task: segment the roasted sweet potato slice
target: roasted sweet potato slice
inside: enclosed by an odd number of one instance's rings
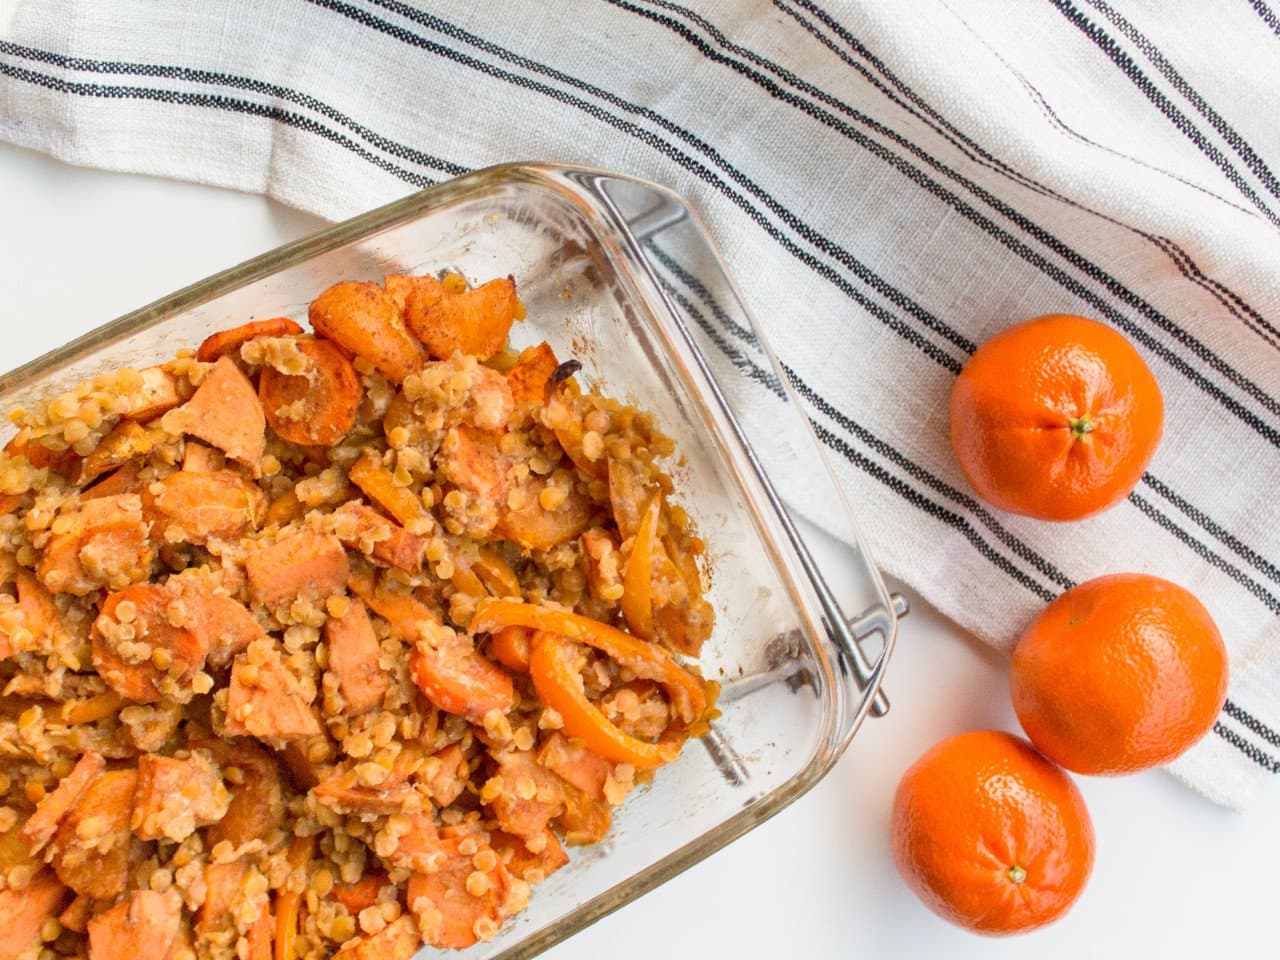
[[[182,899],[176,890],[171,889],[163,893],[147,890],[134,890],[126,900],[88,920],[89,960],[125,960],[147,956],[164,960],[177,942],[182,918]]]
[[[407,330],[395,299],[374,282],[344,281],[327,288],[310,304],[309,319],[317,335],[333,341],[347,353],[365,359],[393,383],[399,384],[410,374],[420,369],[425,359],[421,346]]]
[[[146,455],[153,447],[152,437],[145,428],[134,420],[122,420],[104,437],[96,448],[83,459],[76,481],[81,486],[87,485],[100,476],[136,458]]]
[[[225,470],[203,473],[182,470],[168,475],[157,484],[159,488],[154,494],[149,491],[146,499],[149,512],[156,518],[155,534],[169,542],[189,542],[203,544],[212,539],[234,539],[257,527],[263,521],[266,511],[265,496],[258,486],[235,471]]]
[[[181,842],[197,829],[218,822],[227,813],[231,797],[223,782],[220,770],[216,768],[207,752],[196,750],[185,759],[145,753],[138,761],[138,779],[131,824],[133,834],[143,841],[163,840]]]
[[[444,855],[435,873],[414,873],[409,880],[407,899],[410,910],[426,922],[420,932],[426,944],[445,949],[463,949],[492,936],[506,917],[505,903],[511,877],[494,852],[494,864],[489,870],[479,870],[475,863],[484,849],[493,852],[487,845],[479,845],[477,852],[469,854],[462,851],[477,846],[472,838],[449,838],[439,841]],[[469,879],[477,871],[484,879],[483,883]]]
[[[329,619],[325,624],[324,633],[328,646],[329,671],[337,678],[339,692],[345,704],[344,715],[356,716],[380,705],[390,685],[387,673],[380,664],[381,649],[366,608],[360,600],[353,598],[343,616]]]
[[[282,537],[270,546],[250,554],[245,562],[250,594],[255,601],[272,608],[301,599],[315,601],[344,591],[350,567],[343,545],[335,536],[307,529]]]
[[[335,529],[342,543],[390,566],[409,572],[420,570],[426,543],[424,539],[408,532],[403,527],[364,504],[352,501],[342,505],[334,514]]]
[[[306,699],[299,680],[278,655],[258,664],[251,663],[241,654],[233,664],[226,708],[225,735],[234,737],[249,735],[263,739],[288,740],[318,735],[323,729]]]
[[[357,916],[360,911],[374,905],[378,902],[380,892],[389,882],[387,874],[377,870],[370,870],[354,883],[348,884],[335,884],[330,894],[330,899],[342,904],[352,916]]]
[[[25,888],[20,890],[11,888],[0,890],[0,943],[0,960],[16,960],[40,943],[42,927],[48,919],[57,915],[67,896],[65,887],[51,871],[45,869],[40,871]]]
[[[537,753],[537,759],[540,764],[594,800],[603,800],[605,782],[613,772],[615,764],[588,749],[579,742],[573,741],[559,733],[552,733],[544,740]]]
[[[229,942],[234,945],[241,935],[246,938],[248,949],[246,960],[270,960],[273,922],[265,882],[262,886],[262,893],[247,893],[249,874],[257,870],[243,859],[228,863],[210,863],[205,869],[206,896],[197,916],[195,932],[203,942]],[[245,920],[246,916],[252,917],[256,910],[256,920]]]
[[[539,835],[547,830],[549,822],[564,810],[565,794],[563,781],[538,763],[533,752],[509,752],[499,758],[497,776],[501,777],[503,789],[492,803],[491,807],[500,827],[507,832],[524,837]]]
[[[330,446],[343,438],[355,423],[363,393],[360,382],[349,360],[330,341],[298,336],[297,347],[310,360],[310,368],[305,374],[290,375],[268,366],[261,371],[259,382],[259,398],[268,423],[283,440],[306,446]]]
[[[191,680],[204,665],[209,649],[208,638],[202,633],[178,624],[193,623],[196,610],[186,605],[179,590],[166,584],[139,583],[107,596],[90,635],[94,667],[110,687],[125,698],[140,703],[150,703],[165,699],[188,703],[193,695]]]
[[[516,407],[540,407],[545,403],[551,375],[560,364],[548,342],[543,342],[521,351],[515,363],[505,374]]]
[[[408,916],[402,916],[375,934],[360,935],[344,944],[334,957],[343,960],[408,960],[416,953],[421,942],[415,922]]]
[[[444,288],[439,279],[431,275],[412,276],[406,275],[386,275],[384,279],[384,288],[403,315],[409,298],[414,291],[420,288],[425,288],[429,295],[438,294],[443,296]]]
[[[418,495],[410,488],[397,483],[392,472],[385,467],[378,456],[370,450],[355,462],[349,470],[350,481],[361,489],[369,498],[402,525],[428,518],[429,513]]]
[[[237,849],[254,840],[265,840],[284,824],[285,810],[284,782],[281,770],[274,757],[250,739],[239,738],[234,743],[217,739],[192,741],[191,749],[205,749],[211,754],[221,769],[231,796],[230,806],[222,819],[205,829],[206,850],[225,840]]]
[[[185,431],[225,452],[228,456],[255,467],[261,459],[265,448],[265,419],[263,407],[247,377],[230,357],[220,357],[183,409],[186,415]]]
[[[464,504],[453,510],[446,505],[450,517],[458,524],[459,532],[472,537],[481,538],[492,532],[502,511],[506,510],[511,460],[500,452],[498,434],[464,425],[449,430],[442,448],[438,469],[439,476],[465,496]]]
[[[182,583],[182,594],[189,607],[194,611],[190,629],[201,634],[208,646],[207,662],[217,670],[227,666],[235,655],[247,648],[251,642],[267,638],[265,631],[245,606],[229,596],[210,592],[206,585]],[[170,584],[179,578],[170,578]]]
[[[142,465],[136,460],[131,460],[110,473],[94,484],[82,490],[80,497],[82,502],[93,499],[136,493],[140,490],[139,475]]]
[[[226,469],[226,457],[224,453],[211,447],[193,440],[188,440],[184,445],[182,468],[185,472],[206,474],[212,473]]]
[[[557,484],[552,479],[531,474],[513,492],[514,496],[504,503],[496,529],[497,534],[525,548],[543,550],[571,541],[580,535],[591,525],[593,509],[590,501],[573,480]],[[547,494],[554,490],[560,501],[549,507]],[[517,505],[512,507],[512,498]]]
[[[512,323],[524,313],[517,296],[513,277],[494,279],[476,288],[455,294],[435,291],[427,287],[418,287],[409,295],[406,305],[405,320],[413,334],[422,342],[433,357],[446,360],[456,351],[482,359],[488,359],[504,347]]]
[[[482,722],[485,715],[493,709],[506,714],[514,705],[514,686],[510,675],[476,651],[468,637],[441,634],[436,642],[422,640],[415,645],[409,654],[409,670],[412,680],[428,701],[443,711],[460,715],[474,722]]]
[[[146,423],[180,405],[183,399],[179,389],[178,378],[158,365],[138,371],[140,378],[140,387],[134,395],[126,416],[140,423]]]
[[[410,814],[420,807],[421,801],[413,787],[401,776],[391,774],[378,786],[369,786],[361,784],[354,770],[345,770],[328,777],[311,790],[312,796],[323,805],[340,814],[368,819],[397,814]]]
[[[102,587],[117,589],[147,577],[154,554],[149,538],[150,525],[144,515],[141,500],[132,494],[92,499],[61,515],[54,523],[55,532],[43,550],[37,568],[37,574],[46,587],[54,593],[69,593],[82,596]]]
[[[93,782],[105,769],[105,761],[100,755],[90,752],[82,755],[70,773],[60,781],[57,787],[40,801],[35,811],[21,829],[20,836],[27,845],[32,855],[38,854],[54,836],[61,821],[80,800]]]
[[[290,318],[277,317],[265,320],[249,322],[231,329],[216,332],[208,337],[200,344],[196,354],[197,359],[203,362],[213,362],[224,356],[237,356],[241,346],[258,337],[281,337],[302,334],[304,329]]]
[[[60,880],[77,893],[98,900],[110,900],[122,893],[127,885],[132,839],[129,827],[138,775],[132,769],[103,772],[91,783],[78,802],[63,818],[51,843],[50,861]]]
[[[541,882],[569,862],[569,857],[553,831],[549,829],[529,837],[522,837],[499,830],[492,832],[490,842],[494,849],[504,857],[505,865],[509,873],[532,884]]]

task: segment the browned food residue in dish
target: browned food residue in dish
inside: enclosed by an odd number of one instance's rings
[[[0,960],[52,960],[57,957],[407,960],[422,944],[459,949],[491,937],[528,902],[531,886],[569,862],[564,846],[599,841],[626,795],[707,728],[717,690],[692,665],[712,628],[699,541],[658,462],[674,449],[643,412],[582,388],[545,342],[517,354],[506,345],[510,327],[525,314],[511,277],[469,287],[457,274],[337,283],[310,305],[311,334],[286,317],[245,324],[155,367],[104,374],[10,418],[19,430],[0,455]]]

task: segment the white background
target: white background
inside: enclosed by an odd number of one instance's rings
[[[898,879],[890,859],[887,826],[893,790],[903,770],[927,747],[949,734],[980,728],[1017,729],[1006,691],[1005,664],[901,588],[912,604],[886,684],[894,706],[888,718],[868,722],[832,774],[792,807],[717,855],[550,952],[556,960],[622,960],[646,957],[860,957],[875,958],[1032,956],[1038,958],[1276,956],[1280,827],[1273,788],[1244,816],[1219,810],[1158,771],[1122,779],[1079,781],[1094,819],[1098,848],[1095,872],[1083,898],[1066,918],[1048,929],[1014,940],[987,940],[952,928],[923,909]],[[323,226],[321,222],[255,196],[189,184],[75,169],[26,151],[0,144],[0,369],[9,369],[158,296]],[[838,572],[839,555],[829,546],[821,552]]]

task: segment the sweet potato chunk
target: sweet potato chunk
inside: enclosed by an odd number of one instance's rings
[[[410,374],[420,369],[425,359],[422,349],[405,327],[397,302],[378,285],[370,282],[343,281],[322,292],[310,305],[309,319],[317,334],[334,342],[347,353],[364,359],[393,383],[399,384]]]
[[[323,631],[328,645],[329,670],[338,679],[338,690],[345,703],[344,715],[356,716],[380,705],[389,687],[389,678],[379,662],[381,649],[364,604],[358,599],[352,599],[345,614],[341,617],[328,619]]]
[[[334,956],[336,960],[400,960],[409,960],[416,952],[421,943],[415,921],[410,916],[401,916],[377,933],[359,936],[347,942]]]
[[[232,329],[219,331],[212,334],[203,341],[197,350],[196,359],[202,362],[213,362],[224,356],[237,356],[242,345],[259,337],[281,337],[303,333],[303,328],[291,319],[283,317],[278,317],[260,321],[253,321]]]
[[[371,500],[403,525],[428,518],[429,514],[420,497],[409,488],[398,484],[391,471],[384,467],[376,454],[369,452],[354,463],[349,472],[350,481],[361,489]]]
[[[159,482],[159,491],[148,495],[148,508],[156,520],[156,534],[170,542],[189,542],[203,544],[212,539],[228,539],[237,538],[260,524],[265,516],[265,496],[258,486],[234,471],[222,470],[206,473],[198,473],[182,470],[169,475]]]
[[[11,888],[0,890],[0,942],[0,960],[16,960],[40,942],[42,926],[50,918],[56,916],[66,897],[65,887],[50,870],[41,870],[26,887],[20,890]]]
[[[205,830],[206,850],[225,840],[237,849],[254,840],[265,840],[283,825],[285,813],[284,781],[280,768],[272,756],[253,741],[241,738],[232,743],[216,739],[193,741],[190,748],[207,750],[221,769],[232,797],[230,805],[223,818]]]
[[[122,420],[105,436],[99,444],[81,463],[77,483],[84,486],[100,476],[138,457],[144,456],[152,449],[153,443],[150,435],[144,427],[132,420]]]
[[[352,501],[344,504],[334,512],[335,528],[342,543],[388,565],[404,571],[415,572],[420,569],[426,544],[424,539],[408,532],[400,525],[361,503]]]
[[[445,855],[435,873],[414,873],[409,880],[407,899],[410,910],[425,922],[420,932],[426,944],[445,949],[463,949],[494,935],[506,915],[505,903],[511,877],[499,860],[488,871],[479,871],[475,866],[476,853],[469,855],[461,847],[473,838],[447,838],[439,842]],[[482,884],[468,880],[477,871],[486,881]],[[472,890],[483,890],[477,896]],[[491,849],[481,844],[480,849]]]
[[[260,664],[251,664],[242,653],[233,664],[226,709],[225,734],[232,737],[248,735],[265,739],[288,740],[318,735],[324,731],[304,696],[300,681],[277,654]]]
[[[614,771],[614,764],[583,746],[578,742],[571,741],[559,733],[553,733],[546,738],[537,753],[538,763],[595,800],[603,800],[605,782]]]
[[[492,532],[506,506],[511,462],[499,450],[497,434],[463,425],[450,430],[442,447],[438,475],[466,497],[461,506],[451,510],[449,515],[463,534],[478,538],[486,537]]]
[[[140,423],[147,423],[166,412],[179,406],[182,402],[182,397],[179,391],[177,377],[157,365],[140,371],[141,386],[125,415]]]
[[[148,956],[163,960],[167,957],[177,940],[181,923],[182,901],[178,891],[171,889],[163,893],[147,890],[134,890],[128,899],[90,919],[87,924],[89,943],[89,960],[126,960]]]
[[[265,419],[263,407],[247,377],[230,357],[224,356],[218,359],[184,409],[187,415],[186,432],[225,452],[228,456],[255,467],[262,457],[265,447]]]
[[[283,537],[274,544],[249,555],[245,561],[250,593],[254,600],[270,608],[291,603],[298,599],[315,601],[344,591],[350,568],[342,543],[334,536],[306,529]]]
[[[547,830],[549,822],[564,810],[564,790],[562,780],[538,763],[531,752],[512,752],[500,757],[496,776],[501,777],[503,789],[491,806],[501,829],[518,836],[528,837],[540,834]]]
[[[54,524],[54,534],[46,545],[37,567],[37,575],[50,591],[82,596],[104,586],[116,590],[147,577],[154,552],[149,541],[150,525],[144,516],[140,498],[133,495],[94,498],[59,516]]]
[[[247,648],[253,641],[267,638],[266,633],[248,609],[233,598],[204,589],[188,587],[185,583],[182,589],[183,597],[194,612],[190,628],[200,633],[208,647],[207,663],[218,670],[227,666],[235,655]],[[177,578],[171,578],[170,585]]]
[[[505,858],[505,866],[509,873],[532,884],[541,882],[569,862],[569,858],[556,835],[550,829],[526,838],[498,830],[492,833],[491,842],[494,849]]]
[[[310,792],[321,804],[340,814],[368,819],[396,814],[410,814],[420,809],[421,803],[419,795],[403,776],[390,773],[382,783],[376,786],[367,786],[361,783],[353,770],[347,770],[333,775],[320,783]]]
[[[513,277],[494,279],[476,288],[459,293],[451,294],[426,287],[417,287],[409,296],[406,304],[405,319],[410,329],[422,342],[433,357],[446,360],[456,351],[486,360],[502,349],[514,320],[523,312],[518,300]]]
[[[205,869],[206,896],[197,918],[195,929],[198,938],[205,943],[222,941],[234,944],[242,935],[247,941],[248,955],[244,960],[269,960],[272,929],[270,904],[264,883],[261,893],[251,894],[245,891],[249,875],[257,870],[242,859],[228,863],[210,863]]]
[[[310,366],[307,372],[298,375],[286,374],[272,367],[263,368],[259,382],[259,398],[268,423],[283,440],[306,446],[330,446],[343,438],[355,423],[363,393],[360,381],[351,364],[338,348],[326,340],[297,337],[297,347],[308,359]]]
[[[590,526],[592,518],[592,504],[572,480],[556,480],[531,474],[513,492],[513,496],[504,502],[496,528],[499,535],[526,548],[544,550],[569,542],[580,535]],[[562,498],[553,506],[547,507],[548,495]]]
[[[62,820],[85,793],[91,784],[105,769],[105,760],[97,753],[85,753],[79,759],[69,775],[61,780],[57,787],[40,801],[35,811],[22,828],[20,835],[34,856],[53,838]]]
[[[93,781],[77,803],[62,820],[50,845],[52,865],[61,881],[77,893],[98,900],[111,900],[125,890],[128,879],[131,842],[130,823],[137,780],[136,772],[132,770],[105,771]]]
[[[409,670],[412,680],[428,701],[443,711],[460,715],[480,724],[491,709],[507,714],[514,706],[514,686],[510,675],[476,651],[469,638],[453,635],[442,635],[434,642],[423,640],[414,645],[409,657]]]
[[[108,596],[92,628],[91,645],[94,666],[108,685],[126,699],[141,703],[150,703],[165,699],[188,703],[194,694],[191,685],[194,676],[203,666],[209,650],[208,639],[201,633],[175,623],[194,623],[195,610],[182,602],[181,591],[167,584],[140,583]]]
[[[183,470],[190,473],[213,473],[226,469],[226,457],[224,453],[211,447],[193,440],[189,440],[185,443],[182,466]]]
[[[134,835],[145,841],[166,839],[173,842],[181,842],[197,829],[218,822],[227,813],[231,798],[208,752],[196,750],[184,759],[145,753],[138,761],[138,779],[131,824]]]
[[[549,344],[543,342],[521,351],[516,362],[505,374],[516,407],[540,407],[545,401],[549,378],[560,364]]]

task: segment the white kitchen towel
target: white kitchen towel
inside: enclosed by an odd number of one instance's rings
[[[1231,696],[1215,730],[1172,771],[1217,802],[1241,807],[1280,769],[1280,148],[1280,20],[1263,0],[862,0],[439,2],[411,5],[395,0],[0,0],[0,137],[76,163],[257,191],[329,218],[343,218],[466,170],[508,160],[573,160],[669,184],[698,208],[807,401],[881,563],[982,639],[1007,651],[1023,625],[1063,588],[1107,571],[1147,570],[1188,586],[1211,608],[1232,652]],[[1166,438],[1130,499],[1096,520],[1053,526],[984,507],[966,486],[948,450],[947,399],[955,375],[977,344],[1010,323],[1049,311],[1092,315],[1119,328],[1144,354],[1167,398]]]

